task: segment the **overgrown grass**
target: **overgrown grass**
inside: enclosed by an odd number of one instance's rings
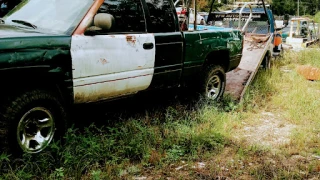
[[[124,178],[128,176],[138,174],[146,167],[162,168],[168,164],[183,160],[189,161],[201,158],[206,152],[210,151],[218,153],[222,148],[230,142],[222,134],[215,130],[227,115],[226,113],[221,113],[218,107],[199,105],[199,110],[191,111],[183,110],[183,108],[177,109],[179,105],[174,106],[176,107],[168,106],[165,110],[163,119],[151,118],[154,116],[142,117],[139,119],[128,119],[122,122],[117,123],[111,127],[98,127],[93,124],[84,128],[84,131],[79,132],[78,129],[70,128],[65,137],[66,141],[64,146],[55,143],[50,149],[48,153],[42,153],[41,157],[37,156],[26,155],[22,159],[9,161],[9,159],[6,155],[2,154],[1,164],[2,178],[7,179],[42,178],[46,179],[67,178],[79,179],[87,176],[90,177],[97,176],[104,179]]]
[[[308,64],[320,67],[320,53],[314,49],[296,53],[286,53],[285,58],[275,60],[272,70],[259,72],[253,83],[249,88],[242,103],[237,105],[227,95],[223,102],[214,105],[200,101],[191,107],[178,101],[169,105],[152,109],[138,115],[128,115],[125,119],[119,118],[117,122],[101,126],[102,122],[92,124],[81,129],[75,127],[68,130],[65,136],[65,142],[62,146],[58,141],[50,147],[48,151],[36,156],[28,155],[18,159],[11,158],[9,154],[0,154],[0,179],[130,179],[136,176],[144,176],[153,179],[164,179],[168,177],[175,179],[214,179],[227,177],[233,179],[298,179],[319,178],[320,164],[318,156],[320,156],[320,123],[319,119],[320,115],[320,83],[316,81],[307,81],[295,71],[298,64]],[[291,130],[290,141],[274,147],[251,142],[246,129],[250,127],[260,127],[261,119],[268,120],[261,112],[272,112],[280,123],[280,128],[289,124],[295,125]],[[198,162],[204,162],[205,168],[196,167]],[[94,119],[108,118],[108,116],[101,116]]]

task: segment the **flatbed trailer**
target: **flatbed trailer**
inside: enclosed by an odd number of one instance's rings
[[[245,41],[243,47],[242,58],[238,67],[226,74],[226,89],[225,94],[231,96],[235,101],[240,102],[243,98],[247,89],[250,85],[255,77],[259,69],[267,69],[271,68],[271,58],[280,54],[278,49],[280,49],[282,41],[278,41],[282,36],[276,36],[278,30],[275,26],[275,22],[271,10],[267,9],[263,0],[258,4],[249,2],[237,3],[238,8],[228,11],[210,12],[208,19],[208,24],[218,25],[219,24],[224,27],[235,28],[241,28],[241,26],[246,27],[242,30],[243,32]],[[251,19],[248,25],[243,25],[250,17]],[[268,22],[268,24],[262,24],[261,22]],[[259,18],[263,19],[260,23]],[[277,44],[275,44],[275,39],[277,40]],[[243,8],[247,6],[250,8]]]
[[[272,42],[272,38],[269,37],[267,41],[259,44],[259,48],[254,48],[251,41],[249,37],[245,37],[243,53],[241,61],[238,67],[234,70],[227,73],[226,76],[227,80],[226,89],[225,93],[231,96],[235,101],[241,101],[249,85],[250,85],[259,69],[262,67],[263,69],[262,64],[264,59],[269,57],[270,59],[270,54],[268,54],[270,51],[270,45]]]

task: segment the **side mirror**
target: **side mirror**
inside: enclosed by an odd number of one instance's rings
[[[111,31],[109,30],[112,29],[115,23],[115,19],[114,18],[111,14],[105,13],[98,13],[100,14],[96,14],[93,19],[93,25],[87,28],[84,34],[87,35],[93,36],[99,34],[103,33],[107,31]]]
[[[94,21],[94,25],[97,27],[101,28],[103,30],[109,30],[113,28],[111,27],[113,27],[115,23],[115,19],[114,18],[111,14],[105,13],[100,13],[96,15],[95,14]]]

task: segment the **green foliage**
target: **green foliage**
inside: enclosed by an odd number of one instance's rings
[[[185,149],[182,147],[178,145],[173,145],[172,148],[168,149],[167,153],[167,157],[166,157],[168,161],[169,159],[170,163],[172,161],[176,161],[181,158],[181,157],[185,155]]]
[[[101,172],[101,170],[93,170],[91,173],[91,174],[93,178],[93,180],[100,180]]]
[[[292,53],[288,55],[288,58],[291,58],[295,60],[293,62],[305,65],[309,65],[317,67],[320,67],[320,60],[319,62],[320,56],[319,49],[319,45],[314,45],[314,47],[307,47],[309,48],[305,51],[303,51],[296,53]]]
[[[49,177],[51,178],[49,179],[53,179],[62,180],[64,177],[64,171],[63,167],[62,167],[55,169],[55,170],[52,174],[51,173]]]
[[[319,11],[315,14],[314,19],[314,21],[318,23],[320,23],[320,11]]]
[[[271,4],[272,4],[272,9],[274,13],[274,14],[279,15],[289,14],[292,15],[297,15],[297,7],[298,9],[297,1],[295,0],[273,0]],[[320,6],[320,1],[318,0],[300,0],[299,7],[299,13],[300,17],[302,15],[309,14],[313,15],[319,10]]]

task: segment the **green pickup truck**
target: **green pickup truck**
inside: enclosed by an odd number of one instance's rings
[[[222,97],[226,84],[226,73],[236,68],[241,60],[243,45],[243,36],[240,31],[226,28],[218,28],[209,30],[181,31],[174,5],[171,0],[133,0],[129,1],[121,0],[77,0],[67,1],[45,0],[24,0],[0,20],[0,69],[1,83],[0,130],[1,146],[6,151],[14,153],[37,153],[43,151],[54,138],[59,138],[66,129],[66,125],[72,114],[69,109],[71,105],[94,102],[105,100],[113,100],[140,92],[159,88],[178,87],[192,84],[198,88],[202,95],[211,100],[217,100]]]

